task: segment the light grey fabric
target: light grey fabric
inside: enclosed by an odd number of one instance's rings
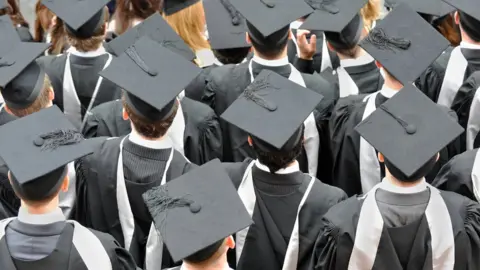
[[[430,190],[428,189],[417,193],[407,194],[393,193],[379,188],[376,193],[376,200],[385,225],[388,227],[395,227],[404,226],[419,219],[425,212],[430,196]]]

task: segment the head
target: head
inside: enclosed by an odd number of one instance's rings
[[[362,50],[358,45],[362,37],[363,27],[363,23],[362,19],[358,13],[345,27],[340,33],[330,32],[325,31],[325,36],[328,42],[328,47],[332,50],[337,52],[338,54],[347,58],[357,58]]]
[[[133,109],[126,100],[125,93],[122,98],[123,104],[123,119],[126,120],[130,119],[131,123],[133,129],[143,137],[152,140],[161,138],[165,135],[172,124],[177,112],[178,108],[178,101],[174,101],[172,112],[166,119],[153,121],[146,118],[138,114],[134,108]],[[151,106],[149,105],[145,103],[145,106]]]
[[[196,51],[204,49],[209,49],[210,45],[205,37],[204,33],[206,26],[203,3],[200,1],[198,2],[170,15],[164,15],[165,20],[193,51]]]
[[[467,14],[463,12],[459,11],[456,11],[454,16],[455,22],[460,28],[462,40],[471,43],[480,43],[480,21],[479,21]]]
[[[453,46],[457,46],[460,44],[461,40],[461,32],[460,34],[459,26],[455,24],[454,20],[454,16],[453,14],[449,14],[445,16],[437,19],[433,21],[433,25],[445,38],[449,40],[452,45]]]
[[[232,236],[229,236],[193,254],[183,260],[185,264],[189,265],[189,269],[222,269],[217,266],[222,266],[222,265],[227,263],[226,253],[230,249],[235,249],[235,243]]]
[[[373,27],[373,23],[380,18],[382,6],[382,1],[378,0],[369,0],[366,5],[362,8],[360,12],[363,22],[365,28],[367,32],[370,31]]]
[[[61,54],[67,46],[67,37],[63,21],[57,17],[53,17],[52,27],[50,32],[51,38],[51,46],[48,51],[49,55],[54,55]]]
[[[399,90],[403,88],[403,84],[399,81],[386,69],[383,66],[379,61],[375,61],[376,65],[380,70],[384,78],[384,84],[388,87],[395,90]]]
[[[114,13],[115,23],[115,31],[118,35],[122,34],[130,28],[133,20],[144,20],[146,19],[155,13],[160,11],[162,0],[117,0],[116,8]]]
[[[243,48],[219,49],[212,49],[212,51],[216,58],[223,64],[237,64],[242,62],[247,56],[250,51],[250,47],[245,47]]]
[[[406,183],[413,183],[418,181],[425,177],[434,167],[439,158],[439,154],[437,153],[415,172],[409,177],[408,177],[395,166],[384,157],[382,153],[378,153],[378,158],[381,163],[384,163],[387,177],[392,177],[396,180]]]
[[[23,16],[18,5],[17,0],[8,0],[7,3],[7,8],[1,9],[0,10],[0,16],[7,15],[9,15],[14,25],[19,25],[27,27],[29,26],[27,22]]]
[[[262,58],[269,60],[279,59],[286,56],[287,52],[287,48],[288,40],[291,39],[292,34],[288,25],[266,37],[263,36],[257,28],[247,21],[247,26],[248,30],[247,35],[247,42],[252,45],[255,54]]]
[[[35,12],[36,16],[34,30],[34,38],[36,42],[42,42],[46,37],[45,35],[51,30],[54,24],[54,17],[55,17],[54,13],[49,10],[45,5],[41,4],[41,0],[38,0],[35,7]]]
[[[95,31],[91,37],[85,38],[81,38],[76,36],[69,31],[66,30],[66,26],[64,26],[65,31],[68,43],[73,47],[79,51],[83,52],[87,52],[96,50],[101,47],[105,39],[108,27],[109,15],[108,8],[104,7],[102,12],[104,12],[103,17],[103,24]]]

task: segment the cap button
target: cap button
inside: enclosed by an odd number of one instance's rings
[[[411,124],[408,124],[405,128],[406,132],[411,135],[416,133],[417,130],[415,125]]]
[[[199,212],[200,212],[201,209],[201,205],[197,203],[193,203],[191,204],[190,205],[190,211],[195,214]]]
[[[35,146],[39,147],[43,146],[44,142],[44,139],[40,137],[37,137],[33,142]]]

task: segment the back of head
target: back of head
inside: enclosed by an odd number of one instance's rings
[[[222,240],[218,241],[211,245],[185,258],[184,257],[184,261],[192,265],[203,265],[209,262],[213,262],[219,258],[222,254],[222,249],[220,248],[224,245],[225,241],[223,238]]]
[[[408,176],[399,169],[389,161],[385,158],[384,163],[391,175],[396,179],[402,182],[407,182],[405,183],[414,182],[425,177],[434,167],[437,161],[438,156],[436,155],[430,159],[416,171],[410,176]]]
[[[480,21],[469,15],[464,12],[459,11],[460,20],[460,24],[461,28],[472,40],[476,42],[480,42]]]
[[[8,101],[7,103],[8,109],[11,113],[17,117],[23,117],[37,112],[52,105],[51,95],[53,91],[49,77],[45,74],[43,81],[39,82],[42,83],[41,89],[36,98],[32,103],[25,107],[18,107],[8,106]],[[7,96],[4,98],[8,98]]]
[[[250,51],[250,47],[244,47],[246,48],[242,48],[220,49],[212,49],[212,51],[216,58],[223,64],[238,64],[242,62],[248,55]]]
[[[162,0],[139,0],[141,1],[133,0],[117,0],[117,2],[114,16],[115,20],[115,32],[119,35],[123,34],[130,27],[133,20],[136,19],[143,20],[149,17],[155,13],[160,11]]]
[[[99,12],[103,12],[103,21],[101,22],[101,26],[96,28],[94,32],[88,37],[83,38],[78,36],[69,29],[68,25],[64,24],[64,27],[68,43],[73,47],[79,51],[84,52],[94,51],[100,47],[103,43],[105,39],[106,30],[107,24],[109,20],[109,14],[108,9],[109,8],[105,7]],[[84,27],[91,27],[91,25],[85,25]]]
[[[351,56],[352,53],[356,53],[351,51],[358,47],[358,43],[359,43],[362,35],[364,23],[361,17],[358,13],[345,27],[342,31],[338,33],[325,31],[325,36],[330,45],[339,53]]]
[[[266,37],[261,34],[261,33],[254,25],[247,21],[248,32],[252,45],[258,53],[265,57],[269,58],[273,58],[277,56],[283,52],[288,44],[290,29],[289,25],[286,26]]]

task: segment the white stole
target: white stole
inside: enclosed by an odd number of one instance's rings
[[[480,149],[478,149],[474,161],[472,170],[471,175],[473,190],[474,195],[478,203],[479,201],[480,203]]]
[[[453,49],[449,60],[447,66],[442,85],[439,95],[437,103],[446,107],[450,108],[454,99],[456,94],[464,81],[464,77],[468,64],[468,63],[461,51],[463,45],[460,45]]]
[[[345,68],[341,66],[336,69],[337,75],[338,73],[339,89],[339,94],[340,98],[346,97],[352,95],[358,95],[359,91],[358,87],[351,77],[345,69]]]
[[[468,123],[467,121],[466,138],[466,150],[470,150],[474,149],[474,141],[480,130],[480,86],[476,91],[470,107],[469,114]]]
[[[167,131],[166,135],[169,137],[173,144],[173,148],[179,152],[183,155],[185,155],[184,150],[184,139],[185,125],[185,121],[181,104],[180,99],[177,99],[178,105],[178,109],[171,126],[170,127]]]

